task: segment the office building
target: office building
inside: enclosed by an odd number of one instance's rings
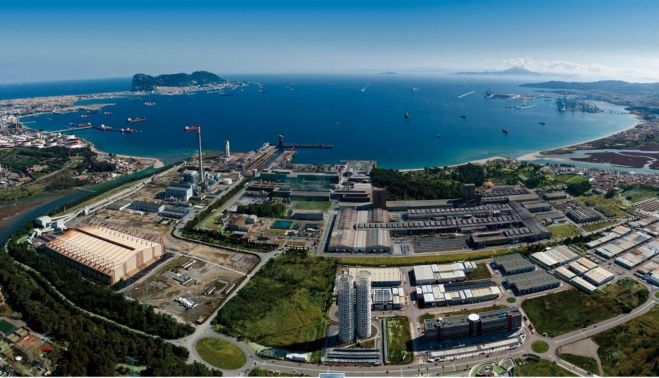
[[[428,340],[443,341],[448,339],[459,338],[473,337],[502,332],[512,332],[521,328],[522,320],[522,316],[519,310],[515,307],[484,312],[477,314],[471,314],[467,316],[461,316],[433,319],[426,319],[424,322],[424,337]]]

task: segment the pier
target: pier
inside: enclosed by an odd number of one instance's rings
[[[331,149],[335,146],[331,144],[315,144],[293,143],[284,143],[284,135],[279,135],[277,147],[282,149],[285,148],[290,148],[297,149],[301,148],[312,149]]]

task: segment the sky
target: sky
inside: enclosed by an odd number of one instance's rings
[[[12,83],[94,78],[128,77],[138,72],[150,74],[207,70],[223,75],[275,73],[367,73],[387,71],[436,74],[467,70],[489,70],[520,66],[534,71],[565,75],[577,79],[622,79],[634,81],[659,81],[659,1],[653,0],[460,0],[351,0],[214,0],[136,0],[130,1],[86,0],[1,0],[0,8],[0,83]]]

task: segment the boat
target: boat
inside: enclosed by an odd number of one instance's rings
[[[416,87],[412,87],[411,89],[410,87],[410,91],[413,92],[413,93],[418,91],[420,89]]]
[[[501,130],[503,134],[508,135],[508,130],[504,128]]]
[[[437,137],[439,139],[441,136],[438,132],[436,135],[436,139]]]
[[[405,112],[404,117],[405,119],[409,119],[411,116],[412,115],[408,112]]]
[[[121,131],[123,133],[131,133],[135,132],[135,130],[130,128],[122,128]]]
[[[88,118],[89,116],[89,114],[81,114],[80,117],[83,118]]]
[[[544,126],[545,124],[546,126],[546,123],[541,121],[537,123],[539,123],[539,124]]]
[[[103,114],[107,116],[107,115],[111,115],[113,113],[109,111],[105,111]]]
[[[129,117],[126,122],[129,123],[133,123],[142,122],[146,121],[146,118],[141,117],[137,117],[133,118]]]
[[[155,106],[156,104],[156,102],[148,101],[143,103],[145,104],[143,105],[148,106]]]
[[[460,118],[462,119],[466,119],[466,116],[465,115],[461,115]]]

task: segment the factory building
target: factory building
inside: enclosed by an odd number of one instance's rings
[[[655,239],[655,240],[649,243],[636,248],[631,251],[626,253],[621,256],[616,258],[615,261],[618,264],[628,269],[632,269],[641,264],[645,261],[650,259],[659,254],[659,240]]]
[[[489,300],[493,300],[499,297],[501,290],[489,280],[475,280],[452,284],[428,285],[416,286],[416,297],[421,307],[432,307],[454,305],[469,303],[475,303]]]
[[[600,214],[596,211],[586,207],[576,207],[574,208],[568,209],[565,215],[576,223],[586,223],[598,221],[602,218]]]
[[[366,271],[370,273],[372,287],[397,287],[401,285],[402,281],[402,274],[400,268],[349,268],[349,274],[354,277],[358,276],[357,275],[358,271]]]
[[[563,191],[553,191],[549,192],[546,192],[542,194],[542,195],[545,200],[551,201],[565,199],[567,198],[567,193]]]
[[[584,274],[588,271],[597,267],[597,263],[594,262],[585,257],[582,257],[568,264],[568,269],[580,276]]]
[[[371,282],[370,273],[364,270],[358,271],[356,282],[356,304],[355,308],[356,312],[356,329],[357,337],[361,339],[367,339],[371,334],[371,309],[372,305],[371,288]]]
[[[566,281],[570,282],[569,281],[576,277],[576,273],[573,272],[567,268],[563,266],[562,266],[560,267],[559,267],[554,270],[554,274]]]
[[[516,295],[524,295],[551,289],[556,288],[560,286],[560,281],[542,269],[529,272],[507,276],[504,282],[505,286],[513,290]]]
[[[372,290],[372,309],[381,311],[390,310],[397,310],[401,309],[405,302],[406,299],[403,287],[374,287]]]
[[[134,201],[127,207],[130,209],[136,211],[144,212],[149,213],[159,213],[165,209],[165,205],[147,201]]]
[[[635,231],[626,235],[625,235],[595,249],[598,254],[608,259],[619,255],[627,251],[652,239],[652,237],[639,231]]]
[[[154,237],[149,237],[150,240],[123,232],[95,225],[88,225],[68,230],[61,236],[46,244],[44,250],[50,256],[58,259],[78,269],[91,278],[109,285],[113,285],[120,281],[128,279],[158,261],[164,253],[164,246]]]
[[[533,254],[530,256],[531,260],[535,262],[542,267],[546,269],[552,269],[575,260],[579,257],[577,254],[568,247],[564,245],[560,245],[547,251],[538,252]]]
[[[522,316],[519,310],[515,307],[484,312],[477,314],[471,314],[467,316],[461,316],[433,319],[426,319],[424,322],[424,337],[428,340],[442,341],[455,338],[473,337],[502,332],[510,332],[515,331],[521,328],[522,320]]]
[[[476,263],[468,262],[463,262],[448,264],[442,264],[422,265],[414,266],[413,271],[416,285],[428,285],[449,282],[462,281],[466,279],[466,274],[475,271],[477,268]]]
[[[570,280],[571,284],[579,289],[580,289],[590,294],[596,291],[597,287],[580,277],[575,277]]]
[[[352,342],[354,340],[355,330],[354,324],[355,320],[354,294],[353,281],[353,277],[345,273],[344,273],[337,277],[337,287],[338,291],[337,296],[337,303],[339,311],[339,340],[344,343]]]
[[[370,211],[360,211],[353,208],[342,208],[336,218],[327,249],[331,252],[345,252],[390,253],[392,249],[393,245],[389,231],[382,229],[354,230],[356,222],[367,222],[368,218],[373,216]]]
[[[615,278],[614,274],[603,268],[599,266],[593,269],[592,269],[584,274],[583,278],[591,283],[596,286],[599,287],[611,281]]]
[[[164,197],[168,199],[173,198],[182,201],[188,201],[193,195],[193,190],[191,186],[184,187],[172,186],[168,186],[165,191]]]
[[[495,268],[500,270],[503,275],[507,275],[518,274],[526,272],[530,272],[535,269],[535,265],[518,253],[495,257],[493,264]]]
[[[552,206],[548,203],[543,201],[539,201],[535,202],[526,202],[521,205],[530,212],[532,213],[536,213],[550,211]]]

